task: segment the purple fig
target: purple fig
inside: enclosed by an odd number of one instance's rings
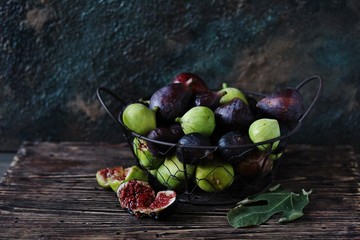
[[[252,143],[250,139],[247,135],[242,133],[238,131],[232,131],[225,134],[220,138],[218,142],[219,150],[219,154],[221,159],[226,161],[230,161],[231,163],[235,163],[244,159],[246,155],[247,155],[252,148],[251,146],[243,146],[245,145],[249,145]]]
[[[178,142],[178,146],[176,150],[176,155],[179,160],[184,163],[189,164],[197,164],[202,160],[207,160],[212,158],[212,149],[206,148],[207,146],[211,146],[211,142],[210,142],[209,138],[199,133],[192,133],[184,135],[182,138],[180,138]]]
[[[270,156],[266,154],[266,153],[259,150],[255,150],[250,152],[250,154],[248,154],[246,158],[239,162],[234,166],[235,172],[238,175],[243,177],[252,178],[256,177],[260,175],[264,175],[264,176],[269,173],[270,173],[273,167],[273,161]]]
[[[257,104],[258,109],[269,117],[277,119],[278,121],[288,125],[292,125],[298,121],[304,112],[304,107],[303,98],[301,94],[297,89],[293,88],[284,88],[260,100]]]
[[[180,73],[174,78],[173,83],[179,83],[183,84],[187,87],[189,87],[194,94],[198,94],[201,93],[206,92],[209,90],[207,86],[203,80],[200,77],[193,73],[183,72],[184,73]]]
[[[180,139],[183,135],[184,137],[184,133],[180,124],[179,123],[176,123],[171,125],[170,124],[169,128],[173,135],[175,135],[177,139]]]
[[[173,133],[175,133],[172,128],[158,127],[149,132],[147,136],[149,139],[169,143],[175,143],[183,136],[179,134],[181,133],[175,134]],[[147,144],[150,152],[155,156],[163,156],[170,150],[171,146],[169,145],[157,143],[148,140]]]
[[[248,105],[244,103],[241,99],[237,98],[233,98],[230,102],[215,109],[214,114],[215,114],[216,124],[220,126],[221,128],[231,130],[237,130],[246,132],[248,128],[254,119],[253,115]]]
[[[194,101],[194,105],[197,106],[204,106],[208,107],[213,110],[215,110],[220,104],[220,100],[226,93],[225,91],[219,92],[212,91],[208,91],[196,95]]]
[[[187,110],[191,100],[192,94],[188,87],[183,84],[179,83],[172,83],[163,87],[158,90],[151,96],[150,101],[149,108],[155,110],[157,109],[156,113],[158,118],[160,122],[174,122],[175,118],[183,115]]]

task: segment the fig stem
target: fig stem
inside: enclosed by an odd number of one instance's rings
[[[181,117],[177,117],[175,120],[175,122],[180,123],[181,123]]]
[[[224,89],[228,87],[227,83],[223,83],[222,86],[223,90]]]
[[[139,102],[146,104],[149,104],[150,102],[150,100],[146,100],[142,98],[141,99],[140,97]]]

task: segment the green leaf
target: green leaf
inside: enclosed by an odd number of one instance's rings
[[[302,209],[310,202],[308,197],[311,193],[311,189],[308,193],[304,190],[299,194],[298,194],[284,190],[281,185],[277,185],[265,191],[266,192],[249,197],[239,202],[237,206],[229,211],[227,215],[228,222],[232,227],[236,228],[259,225],[265,222],[273,215],[277,213],[283,213],[279,220],[280,223],[291,221],[301,217],[303,214]]]

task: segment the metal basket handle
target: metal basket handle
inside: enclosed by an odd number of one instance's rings
[[[114,111],[110,110],[110,108],[106,102],[105,101],[102,94],[105,93],[109,95],[115,99],[120,103],[123,108],[126,104],[120,97],[110,90],[104,87],[100,87],[98,88],[97,89],[97,97],[101,104],[104,108],[108,114],[121,128],[123,135],[124,138],[128,140],[128,136],[124,133],[126,133],[126,130],[124,126],[119,122],[117,117],[119,112],[121,112],[122,109],[121,109],[115,113]]]
[[[312,109],[314,105],[319,97],[322,89],[323,83],[323,81],[321,77],[317,75],[315,75],[310,77],[309,77],[305,79],[295,87],[295,88],[299,90],[300,89],[305,85],[311,81],[318,80],[318,87],[315,95],[311,103],[303,115],[299,120],[298,122],[302,122],[304,119],[309,113]]]

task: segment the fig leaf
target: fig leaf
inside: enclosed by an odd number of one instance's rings
[[[301,194],[286,191],[280,184],[270,188],[266,192],[251,196],[239,202],[237,206],[229,211],[227,215],[227,218],[230,225],[235,228],[245,227],[259,225],[265,222],[273,215],[277,213],[283,213],[279,220],[279,223],[288,222],[300,218],[303,214],[302,210],[309,202],[309,196],[313,190],[308,191],[302,190]]]

